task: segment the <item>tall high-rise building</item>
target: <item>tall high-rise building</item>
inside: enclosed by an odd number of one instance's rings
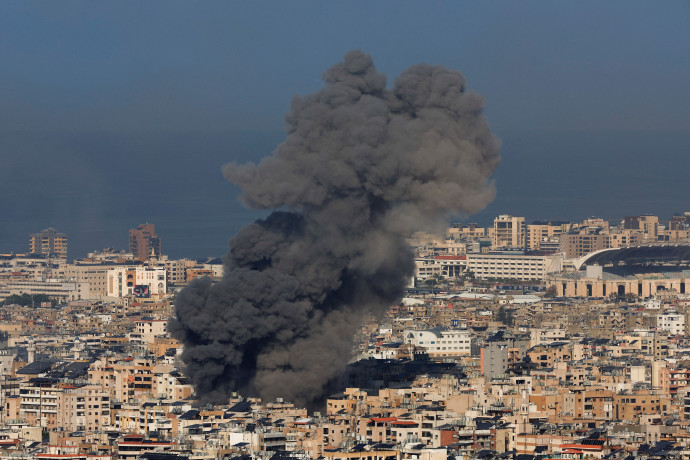
[[[493,248],[515,248],[524,249],[526,244],[526,229],[524,217],[516,217],[508,215],[499,215],[494,221],[492,244]]]
[[[61,258],[67,258],[67,235],[63,233],[58,233],[55,228],[51,227],[30,235],[30,253],[35,254],[41,254],[53,256]]]
[[[147,260],[153,256],[161,256],[161,243],[155,231],[155,224],[146,223],[138,226],[136,229],[129,229],[129,249],[135,259],[142,260]]]

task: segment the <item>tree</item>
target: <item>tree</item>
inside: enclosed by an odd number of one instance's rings
[[[624,301],[628,303],[634,303],[638,301],[639,297],[636,295],[632,293],[627,293],[623,295],[623,301]]]
[[[504,305],[501,305],[499,308],[497,316],[497,320],[500,322],[505,323],[506,317],[507,317],[505,307]]]
[[[544,296],[548,298],[552,298],[557,296],[557,289],[555,285],[550,285],[546,290]]]
[[[506,309],[504,305],[501,305],[498,311],[497,320],[507,326],[512,326],[514,322],[513,311],[509,309]]]
[[[615,292],[608,295],[608,300],[611,302],[620,303],[618,302],[634,303],[638,301],[638,296],[632,293],[619,294]]]
[[[434,274],[433,276],[435,281],[436,281],[436,285],[439,285],[444,284],[445,280],[442,276],[438,274]]]
[[[542,313],[538,313],[533,317],[532,322],[532,327],[541,327],[542,322],[544,321],[545,315]]]
[[[13,295],[9,296],[3,301],[3,305],[10,305],[15,304],[23,306],[40,306],[44,302],[51,302],[51,305],[54,305],[49,296],[42,294],[36,294],[32,295],[24,293],[20,295]]]

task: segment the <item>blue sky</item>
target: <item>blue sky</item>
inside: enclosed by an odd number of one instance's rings
[[[458,69],[466,76],[469,88],[484,95],[491,128],[503,139],[503,164],[496,173],[497,199],[477,221],[502,212],[526,215],[528,219],[583,217],[593,214],[614,218],[633,213],[655,212],[665,216],[686,210],[690,187],[683,176],[690,163],[690,5],[687,1],[476,2],[368,1],[215,2],[135,1],[76,2],[0,1],[0,212],[7,218],[0,231],[0,251],[26,251],[28,234],[52,224],[70,235],[70,255],[80,255],[90,248],[126,245],[126,230],[146,220],[156,223],[165,248],[174,256],[220,255],[234,229],[256,217],[236,204],[237,190],[223,181],[219,167],[228,161],[255,159],[269,153],[281,137],[283,117],[293,96],[318,90],[322,72],[354,47],[371,54],[378,68],[392,80],[405,68],[422,61]]]

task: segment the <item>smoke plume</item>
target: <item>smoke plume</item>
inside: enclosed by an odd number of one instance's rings
[[[479,211],[493,199],[494,189],[488,178],[499,164],[499,141],[493,136],[482,113],[484,102],[480,95],[466,90],[464,77],[458,71],[422,64],[413,66],[396,79],[392,89],[386,89],[386,77],[377,71],[369,55],[353,50],[323,74],[324,87],[314,94],[294,98],[287,119],[287,138],[272,154],[258,164],[227,164],[223,169],[224,176],[243,190],[241,198],[247,206],[263,209],[281,209],[241,230],[230,242],[231,249],[224,258],[225,270],[222,281],[196,280],[179,294],[169,327],[174,337],[183,340],[186,370],[202,402],[225,402],[232,390],[269,399],[281,396],[298,403],[308,403],[322,396],[326,383],[340,373],[351,356],[352,338],[367,312],[379,313],[399,300],[414,270],[413,253],[404,240],[411,232],[431,227],[454,213]]]

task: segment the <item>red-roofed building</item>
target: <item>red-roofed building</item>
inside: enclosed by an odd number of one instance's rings
[[[391,424],[397,421],[397,417],[373,417],[368,420],[363,418],[359,428],[360,434],[365,434],[367,440],[374,442],[389,442],[391,434]]]

